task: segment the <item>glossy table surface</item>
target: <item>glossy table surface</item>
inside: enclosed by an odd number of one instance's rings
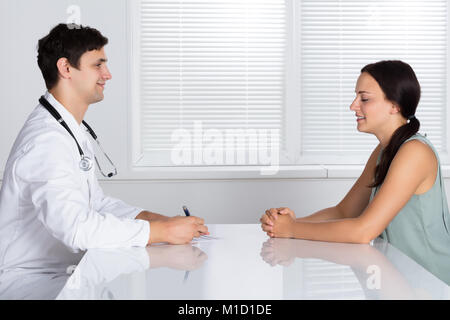
[[[370,245],[332,243],[291,239],[271,239],[256,225],[209,225],[210,234],[216,239],[201,239],[188,245],[156,245],[145,248],[136,248],[109,250],[89,250],[84,257],[59,294],[57,299],[263,299],[449,299],[449,286],[395,248],[378,238]]]
[[[10,286],[19,291],[12,298],[103,299],[168,299],[172,300],[215,299],[275,300],[282,299],[450,299],[449,286],[392,246],[380,239],[376,239],[371,245],[334,243],[289,239],[269,239],[258,224],[236,224],[232,225],[208,225],[212,239],[199,239],[187,245],[176,245],[158,244],[143,248],[95,249],[88,250],[77,267],[71,266],[60,272],[39,272],[20,285]],[[25,293],[32,288],[40,288],[40,294]]]

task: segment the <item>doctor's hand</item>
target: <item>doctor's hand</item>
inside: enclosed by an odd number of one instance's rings
[[[162,220],[158,220],[150,222],[150,238],[148,244],[154,243],[165,242],[172,244],[185,244],[190,242],[195,237],[209,234],[208,229],[204,224],[204,220],[201,218],[193,216],[177,216]]]

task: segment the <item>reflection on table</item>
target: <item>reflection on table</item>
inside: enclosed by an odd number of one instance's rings
[[[216,239],[204,240],[200,239],[188,245],[173,245],[161,244],[140,248],[102,249],[88,250],[77,266],[63,266],[58,270],[41,270],[9,272],[8,277],[0,276],[0,299],[103,299],[160,299],[183,300],[219,299],[223,300],[234,299],[276,300],[281,299],[450,299],[449,286],[395,248],[378,239],[371,245],[332,243],[290,239],[269,239],[257,224],[247,225],[208,225],[209,231]]]
[[[371,245],[338,243],[285,239],[269,239],[262,245],[261,256],[271,266],[280,265],[284,266],[285,286],[285,299],[333,299],[339,297],[339,299],[448,299],[450,290],[447,285],[398,250],[381,239],[375,239]]]

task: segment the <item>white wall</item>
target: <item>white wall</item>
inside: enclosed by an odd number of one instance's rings
[[[127,17],[127,5],[125,0],[39,0],[0,0],[0,38],[2,45],[0,52],[0,92],[2,99],[0,110],[0,172],[4,167],[12,144],[27,116],[36,105],[38,97],[45,92],[45,85],[36,62],[36,47],[38,39],[46,35],[53,26],[60,22],[66,22],[69,16],[66,10],[71,5],[78,5],[81,9],[81,23],[99,29],[110,41],[106,49],[113,78],[106,86],[104,101],[91,106],[85,118],[94,127],[107,151],[118,167],[119,175],[111,181],[100,181],[106,193],[150,210],[170,215],[182,214],[181,205],[187,205],[194,215],[205,217],[206,223],[257,223],[264,209],[271,207],[288,206],[295,210],[298,216],[302,216],[325,207],[335,205],[351,187],[360,169],[352,170],[351,174],[340,175],[339,178],[314,178],[314,175],[283,175],[284,178],[213,180],[155,180],[146,175],[142,178],[132,172],[128,162],[130,149],[128,144],[130,96],[128,84],[130,80],[129,41],[129,29]],[[301,176],[308,176],[302,180]]]
[[[277,180],[272,180],[256,181],[252,180],[182,181],[167,182],[131,181],[111,182],[103,184],[104,190],[115,195],[120,195],[131,203],[144,204],[153,210],[171,215],[182,214],[181,205],[187,205],[192,214],[204,217],[207,223],[259,223],[259,219],[266,208],[288,206],[296,211],[297,216],[303,216],[328,206],[335,205],[345,194],[352,184],[352,180],[334,180],[326,181],[317,179],[305,180]]]
[[[0,88],[3,103],[0,112],[2,123],[0,127],[0,168],[4,167],[10,149],[17,134],[31,110],[38,104],[37,100],[45,91],[45,84],[37,64],[37,52],[36,48],[38,40],[47,34],[53,26],[61,22],[65,23],[70,15],[65,12],[70,5],[78,5],[81,9],[81,23],[98,29],[109,38],[110,43],[106,48],[106,53],[111,62],[109,66],[113,76],[113,80],[109,82],[105,90],[105,100],[90,107],[86,115],[86,120],[92,124],[102,141],[104,146],[119,168],[123,173],[127,163],[127,103],[129,99],[127,89],[128,78],[127,45],[126,1],[120,0],[113,1],[101,0],[90,1],[82,0],[73,1],[55,0],[43,0],[39,1],[25,0],[9,1],[1,0],[0,5],[0,15],[2,47],[0,51]]]

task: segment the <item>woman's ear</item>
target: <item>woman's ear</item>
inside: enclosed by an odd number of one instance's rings
[[[400,107],[397,104],[393,103],[392,102],[391,110],[391,114],[393,114],[400,113],[401,111]]]

